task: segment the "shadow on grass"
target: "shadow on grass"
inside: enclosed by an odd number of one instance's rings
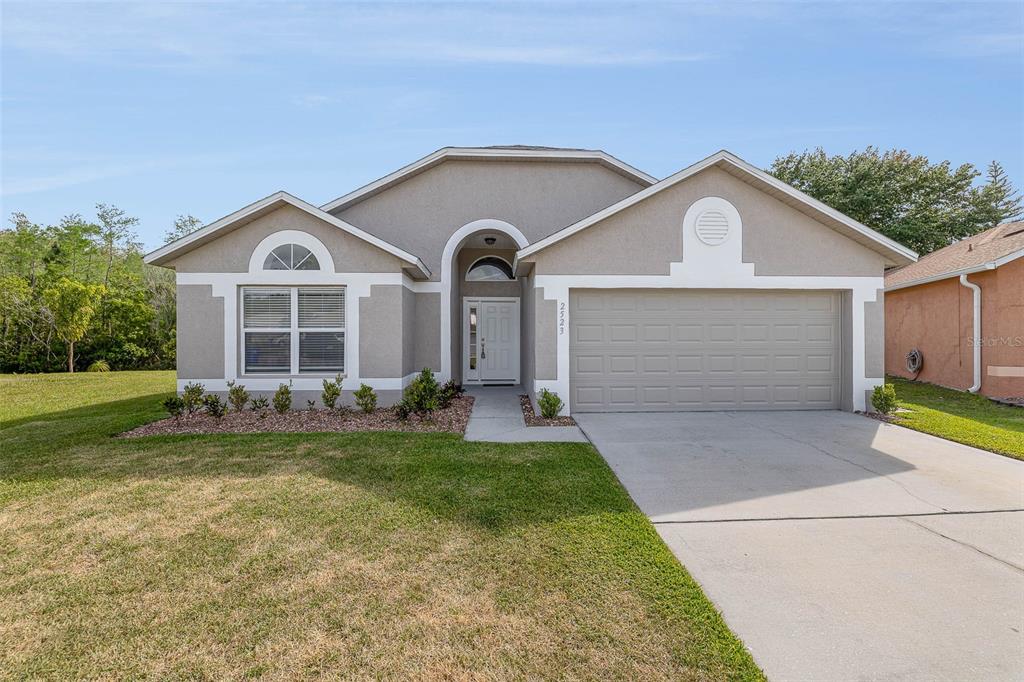
[[[437,517],[493,529],[550,522],[564,517],[636,510],[608,467],[590,445],[546,443],[516,444],[467,443],[459,435],[386,432],[362,433],[281,433],[165,436],[119,439],[114,435],[161,417],[160,402],[166,394],[149,395],[8,422],[0,435],[3,453],[0,457],[0,487],[30,483],[37,485],[76,479],[86,482],[183,481],[190,479],[257,479],[284,476],[311,476],[358,487],[379,497],[414,505]]]

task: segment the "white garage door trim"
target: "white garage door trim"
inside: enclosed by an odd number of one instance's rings
[[[652,411],[774,409],[838,409],[842,393],[842,307],[839,291],[797,290],[621,289],[574,289],[570,291],[569,390],[571,411]]]

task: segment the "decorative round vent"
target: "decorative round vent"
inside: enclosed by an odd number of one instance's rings
[[[703,212],[699,215],[695,223],[695,231],[699,239],[706,244],[712,246],[716,246],[721,244],[727,239],[729,232],[729,221],[726,215],[721,211],[715,209],[711,209]]]

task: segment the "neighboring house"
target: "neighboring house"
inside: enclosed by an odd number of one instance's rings
[[[922,257],[918,262],[893,271],[886,276],[886,373],[960,389],[975,390],[992,397],[1024,397],[1024,221],[1003,224]],[[918,373],[907,370],[906,356],[913,349],[919,350],[924,360]]]
[[[464,384],[521,383],[532,396],[546,387],[564,397],[567,411],[731,409],[865,409],[867,393],[883,380],[883,275],[885,268],[914,261],[911,251],[723,151],[660,181],[600,151],[523,147],[446,148],[318,208],[284,192],[273,194],[148,255],[146,261],[178,271],[178,385],[197,380],[220,392],[233,379],[256,391],[270,391],[290,379],[296,392],[319,393],[322,379],[342,373],[346,392],[366,383],[376,388],[384,404],[396,399],[417,371],[426,367]]]

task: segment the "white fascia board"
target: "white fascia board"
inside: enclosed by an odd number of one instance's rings
[[[885,287],[886,292],[893,291],[957,277],[995,269],[1007,263],[1024,256],[1024,248],[988,262],[978,265],[916,279]]]
[[[596,150],[575,151],[571,150],[490,149],[479,148],[446,147],[438,150],[385,176],[321,206],[322,211],[330,211],[355,203],[363,197],[402,181],[406,177],[422,171],[450,157],[462,159],[494,159],[498,158],[540,160],[547,159],[594,160],[616,169],[623,174],[650,185],[657,182],[656,178],[602,151]]]
[[[278,203],[291,205],[375,246],[416,267],[426,278],[430,278],[430,271],[419,258],[324,211],[284,191],[278,191],[200,229],[162,247],[146,255],[144,261],[151,264],[174,254],[196,241],[213,234],[255,213]]]
[[[749,164],[728,151],[723,150],[677,172],[673,175],[547,237],[534,243],[517,253],[516,260],[532,255],[597,223],[720,162],[726,162],[865,236],[891,252],[912,262],[917,260],[917,253],[781,181]]]

